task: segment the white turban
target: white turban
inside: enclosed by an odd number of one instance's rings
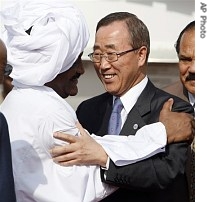
[[[5,29],[2,36],[8,49],[8,63],[12,65],[13,69],[10,75],[13,79],[13,85],[41,86],[55,78],[59,74],[69,69],[84,50],[89,39],[89,33],[85,19],[81,11],[70,2],[58,0],[56,1],[36,0],[34,1],[29,1],[18,3],[11,7],[4,9],[1,13],[3,19],[2,19]],[[31,28],[30,34],[25,33]]]

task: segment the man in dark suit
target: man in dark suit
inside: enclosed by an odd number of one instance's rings
[[[195,21],[192,21],[183,29],[179,35],[176,43],[175,46],[178,58],[179,58],[179,67],[180,81],[179,81],[164,88],[164,90],[175,95],[187,100],[191,103],[191,105],[195,107]],[[187,174],[189,187],[190,197],[190,201],[193,202],[195,201],[195,141],[193,141],[191,145],[191,147],[188,152],[188,156],[189,156],[187,163]]]
[[[6,202],[15,202],[16,200],[14,188],[14,182],[12,168],[11,152],[9,135],[7,122],[3,114],[0,111],[0,200]],[[7,53],[6,48],[2,40],[0,40],[0,85],[3,81],[3,77],[5,68],[7,61]]]
[[[78,108],[77,113],[79,121],[88,131],[101,135],[107,134],[108,125],[112,107],[113,100],[113,96],[120,97],[124,107],[125,119],[120,135],[127,134],[135,134],[136,129],[148,124],[153,123],[158,121],[160,111],[165,101],[172,96],[158,89],[151,83],[146,74],[150,45],[149,38],[149,33],[145,25],[141,21],[131,14],[125,13],[115,13],[107,16],[98,22],[96,30],[96,34],[93,54],[90,55],[97,73],[107,91],[107,93],[91,99],[82,103]],[[112,184],[121,188],[103,201],[170,201],[174,201],[184,202],[188,201],[188,193],[185,169],[185,165],[187,158],[188,143],[178,143],[168,145],[165,153],[156,155],[149,159],[130,165],[122,167],[117,167],[110,161],[108,170],[101,170],[101,177],[104,182]],[[193,113],[192,107],[187,103],[176,97],[174,97],[173,111],[179,111]]]
[[[163,105],[171,96],[174,100],[172,111],[194,114],[194,110],[190,104],[155,87],[147,77],[147,62],[150,50],[150,42],[149,33],[147,28],[142,21],[132,14],[124,12],[120,12],[111,14],[100,20],[97,26],[93,53],[89,54],[91,60],[93,61],[95,69],[107,92],[103,94],[90,99],[81,103],[77,110],[77,115],[80,122],[90,133],[94,133],[98,135],[104,135],[108,133],[108,127],[114,98],[118,96],[123,104],[123,108],[121,112],[122,126],[120,135],[134,135],[138,129],[148,124],[151,124],[159,121],[159,116]],[[184,202],[188,201],[188,193],[185,166],[187,158],[187,150],[189,146],[187,142],[180,142],[167,145],[164,152],[156,155],[148,159],[130,165],[122,166],[117,166],[110,160],[106,169],[101,168],[101,177],[103,182],[111,184],[121,188],[105,199],[103,201],[131,201],[152,202],[156,201],[171,202]],[[76,163],[94,164],[89,154],[89,160],[82,158]],[[79,152],[77,146],[77,155],[81,153],[81,157],[85,153],[88,157],[88,152]],[[74,150],[72,145],[71,149]]]

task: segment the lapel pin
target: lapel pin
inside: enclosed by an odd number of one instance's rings
[[[133,127],[134,130],[138,129],[138,124],[134,124]]]

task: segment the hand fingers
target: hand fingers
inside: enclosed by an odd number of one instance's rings
[[[66,162],[68,162],[68,165],[70,165],[70,162],[73,162],[71,161],[76,159],[74,158],[72,153],[68,153],[63,155],[53,157],[53,161],[58,164]]]
[[[66,154],[72,152],[71,147],[70,145],[65,145],[63,146],[56,146],[54,147],[50,150],[49,151],[52,157],[54,157]]]
[[[60,165],[61,166],[68,167],[69,166],[78,165],[82,165],[78,163],[77,160],[69,160],[71,161],[58,162],[54,162]]]
[[[191,122],[192,130],[192,143],[194,141],[195,137],[195,121],[194,116]]]
[[[188,115],[188,122],[185,123],[188,123],[188,127],[189,127],[187,131],[189,131],[188,140],[189,143],[191,144],[195,137],[195,120],[193,116],[189,114]]]
[[[79,159],[76,157],[74,152],[72,153],[68,153],[61,155],[59,153],[59,156],[55,156],[53,157],[53,161],[57,164],[61,165],[62,166],[69,166],[78,165],[82,165],[79,163]],[[52,152],[56,153],[57,151],[56,150],[52,151]]]
[[[174,98],[170,98],[169,100],[164,103],[162,110],[163,111],[168,110],[166,111],[171,111],[174,100],[172,99]]]
[[[60,132],[55,132],[53,135],[54,138],[64,141],[70,143],[76,142],[77,139],[78,138],[73,135],[67,134]]]

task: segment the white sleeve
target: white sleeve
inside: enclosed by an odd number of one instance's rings
[[[150,124],[143,127],[137,131],[135,136],[133,135],[126,136],[112,135],[106,135],[102,137],[93,135],[91,136],[99,143],[100,143],[110,158],[117,166],[121,166],[126,165],[140,161],[161,152],[165,152],[165,146],[167,142],[167,137],[165,127],[161,122],[157,122],[157,123]]]

